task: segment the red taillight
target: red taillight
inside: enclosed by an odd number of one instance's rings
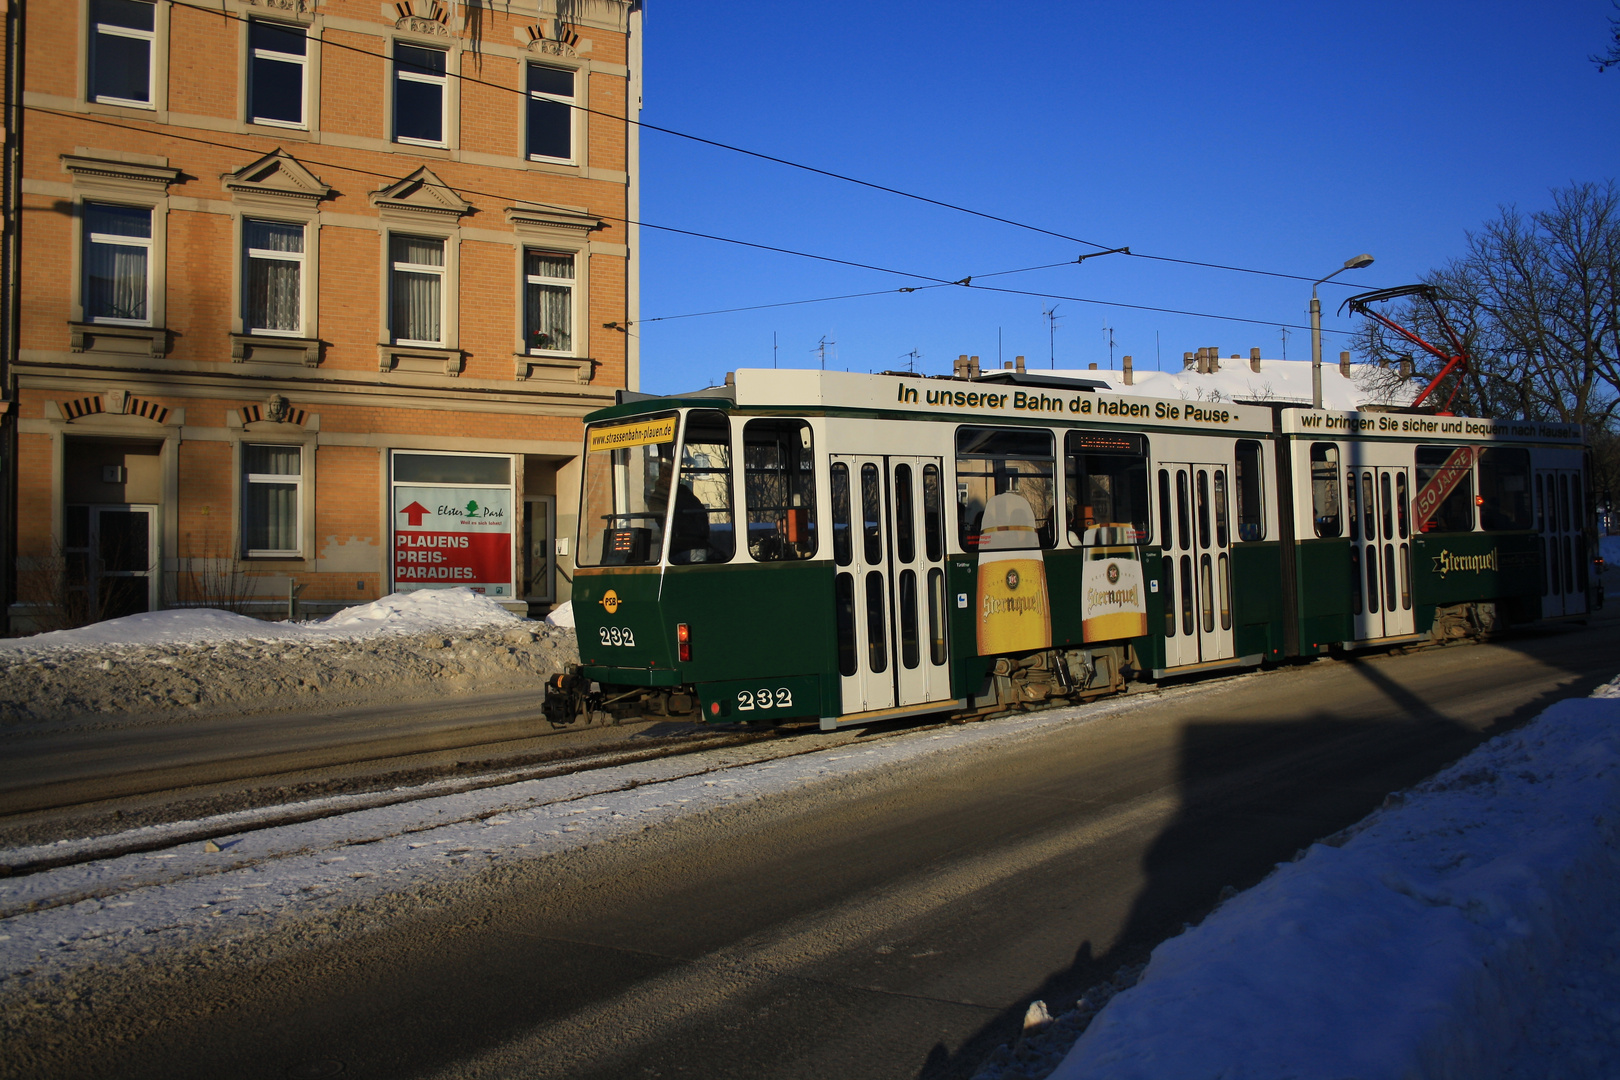
[[[687,623],[679,623],[677,627],[678,659],[683,662],[689,662],[691,658],[690,630]]]

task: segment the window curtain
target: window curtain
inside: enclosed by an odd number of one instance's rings
[[[248,259],[246,316],[249,330],[270,330],[296,333],[301,330],[301,261],[250,255]],[[244,225],[245,246],[252,252],[281,252],[303,254],[303,226],[282,223],[246,221]]]
[[[85,306],[87,317],[139,321],[147,321],[147,272],[148,246],[94,241],[92,236],[114,237],[125,236],[149,241],[151,233],[150,211],[146,209],[86,203],[85,208]]]
[[[572,280],[574,276],[572,255],[529,251],[526,255],[526,275],[529,279],[525,291],[525,314],[528,348],[564,352],[573,351],[571,328],[572,304],[572,290],[570,286],[538,283],[533,278]]]
[[[295,551],[299,549],[298,524],[298,482],[275,482],[271,477],[295,478],[301,474],[301,448],[294,446],[253,445],[244,448],[246,483],[244,515],[244,536],[247,549],[251,551]]]
[[[441,315],[442,273],[409,269],[410,265],[443,267],[443,240],[411,237],[392,237],[390,242],[394,267],[391,289],[391,322],[396,339],[439,344],[442,340]]]

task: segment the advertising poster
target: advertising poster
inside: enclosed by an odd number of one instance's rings
[[[395,591],[462,585],[491,596],[508,597],[513,595],[512,497],[510,488],[399,485],[393,486],[393,574]]]
[[[979,655],[990,655],[1049,647],[1051,643],[1051,620],[1043,557],[1031,507],[1021,494],[1004,492],[989,499],[982,522],[977,584],[979,611],[976,639]]]
[[[1143,636],[1147,633],[1147,616],[1141,563],[1134,547],[1092,549],[1084,566],[1083,583],[1082,635],[1085,642],[1104,641]]]

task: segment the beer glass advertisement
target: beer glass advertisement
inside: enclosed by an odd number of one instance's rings
[[[1147,616],[1141,564],[1136,549],[1127,547],[1091,548],[1084,568],[1083,581],[1082,633],[1084,642],[1103,641],[1142,636],[1147,633]]]
[[[393,486],[393,578],[396,591],[461,585],[497,598],[513,596],[512,488],[399,485]]]

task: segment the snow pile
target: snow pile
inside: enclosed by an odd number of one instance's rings
[[[1560,966],[1595,945],[1613,952],[1615,905],[1620,879],[1620,689],[1619,678],[1588,699],[1559,702],[1526,727],[1499,737],[1350,829],[1310,848],[1256,887],[1225,903],[1200,926],[1159,946],[1137,986],[1119,995],[1092,1023],[1052,1078],[1322,1077],[1476,1077],[1497,1074],[1535,1021],[1533,1007],[1561,982]],[[1609,994],[1620,981],[1620,965],[1609,963]]]
[[[546,617],[545,622],[549,625],[570,628],[575,627],[575,623],[571,600],[560,605]]]
[[[107,723],[113,718],[157,718],[308,707],[308,695],[319,695],[321,707],[533,686],[578,657],[572,631],[519,618],[485,596],[456,588],[395,594],[338,613],[328,619],[301,623],[271,623],[212,609],[184,609],[147,613],[27,638],[0,641],[0,725]]]
[[[1252,370],[1249,358],[1221,358],[1219,370],[1205,373],[1179,367],[1164,371],[1135,367],[1131,384],[1125,382],[1123,370],[1098,369],[1034,370],[1030,373],[1104,382],[1115,393],[1138,397],[1217,401],[1310,403],[1314,396],[1311,361],[1263,359],[1259,373]],[[1424,386],[1423,380],[1400,381],[1395,371],[1372,364],[1352,364],[1348,378],[1341,373],[1338,363],[1330,360],[1323,364],[1321,379],[1323,406],[1330,411],[1354,411],[1366,405],[1408,404]]]
[[[489,598],[461,587],[390,594],[380,600],[342,610],[326,619],[297,623],[269,622],[216,609],[174,609],[133,615],[77,628],[0,641],[0,661],[112,646],[144,646],[188,645],[208,642],[297,640],[310,643],[357,639],[382,634],[404,634],[440,630],[475,629],[523,621]]]

